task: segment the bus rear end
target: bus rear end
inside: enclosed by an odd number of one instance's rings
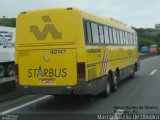
[[[83,36],[82,31],[83,29],[81,16],[79,11],[71,8],[65,9],[52,9],[44,10],[30,11],[24,12],[19,15],[17,19],[16,54],[17,77],[20,85],[29,90],[33,93],[38,94],[36,93],[53,94],[70,94],[74,89],[77,84],[78,71],[77,70],[78,67],[82,68],[85,65],[78,61],[77,56],[77,48],[81,47],[84,43],[82,41]]]

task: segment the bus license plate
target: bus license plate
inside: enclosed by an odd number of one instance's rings
[[[41,80],[42,84],[52,84],[53,83],[53,79],[43,79]]]

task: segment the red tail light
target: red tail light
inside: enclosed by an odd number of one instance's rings
[[[15,72],[16,80],[19,80],[19,73],[18,64],[16,64],[15,67]]]
[[[85,62],[78,62],[77,65],[77,76],[78,80],[84,80],[86,76],[85,75]]]
[[[18,64],[15,65],[15,70],[16,82],[16,88],[19,89],[23,89],[24,87],[20,85],[19,80],[19,71]]]

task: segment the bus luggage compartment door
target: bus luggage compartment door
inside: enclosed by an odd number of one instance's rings
[[[76,85],[77,83],[77,79],[76,60],[76,49],[52,49],[48,50],[33,50],[19,51],[19,77],[20,85],[29,86],[59,86]]]

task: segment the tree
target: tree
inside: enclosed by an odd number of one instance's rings
[[[14,27],[16,27],[16,18],[6,18],[4,15],[3,18],[0,18],[0,26]]]
[[[134,28],[136,31],[138,35],[139,48],[141,48],[143,46],[148,46],[149,48],[149,46],[154,44],[159,45],[160,45],[160,30],[148,28],[137,28],[139,29],[135,28]]]

